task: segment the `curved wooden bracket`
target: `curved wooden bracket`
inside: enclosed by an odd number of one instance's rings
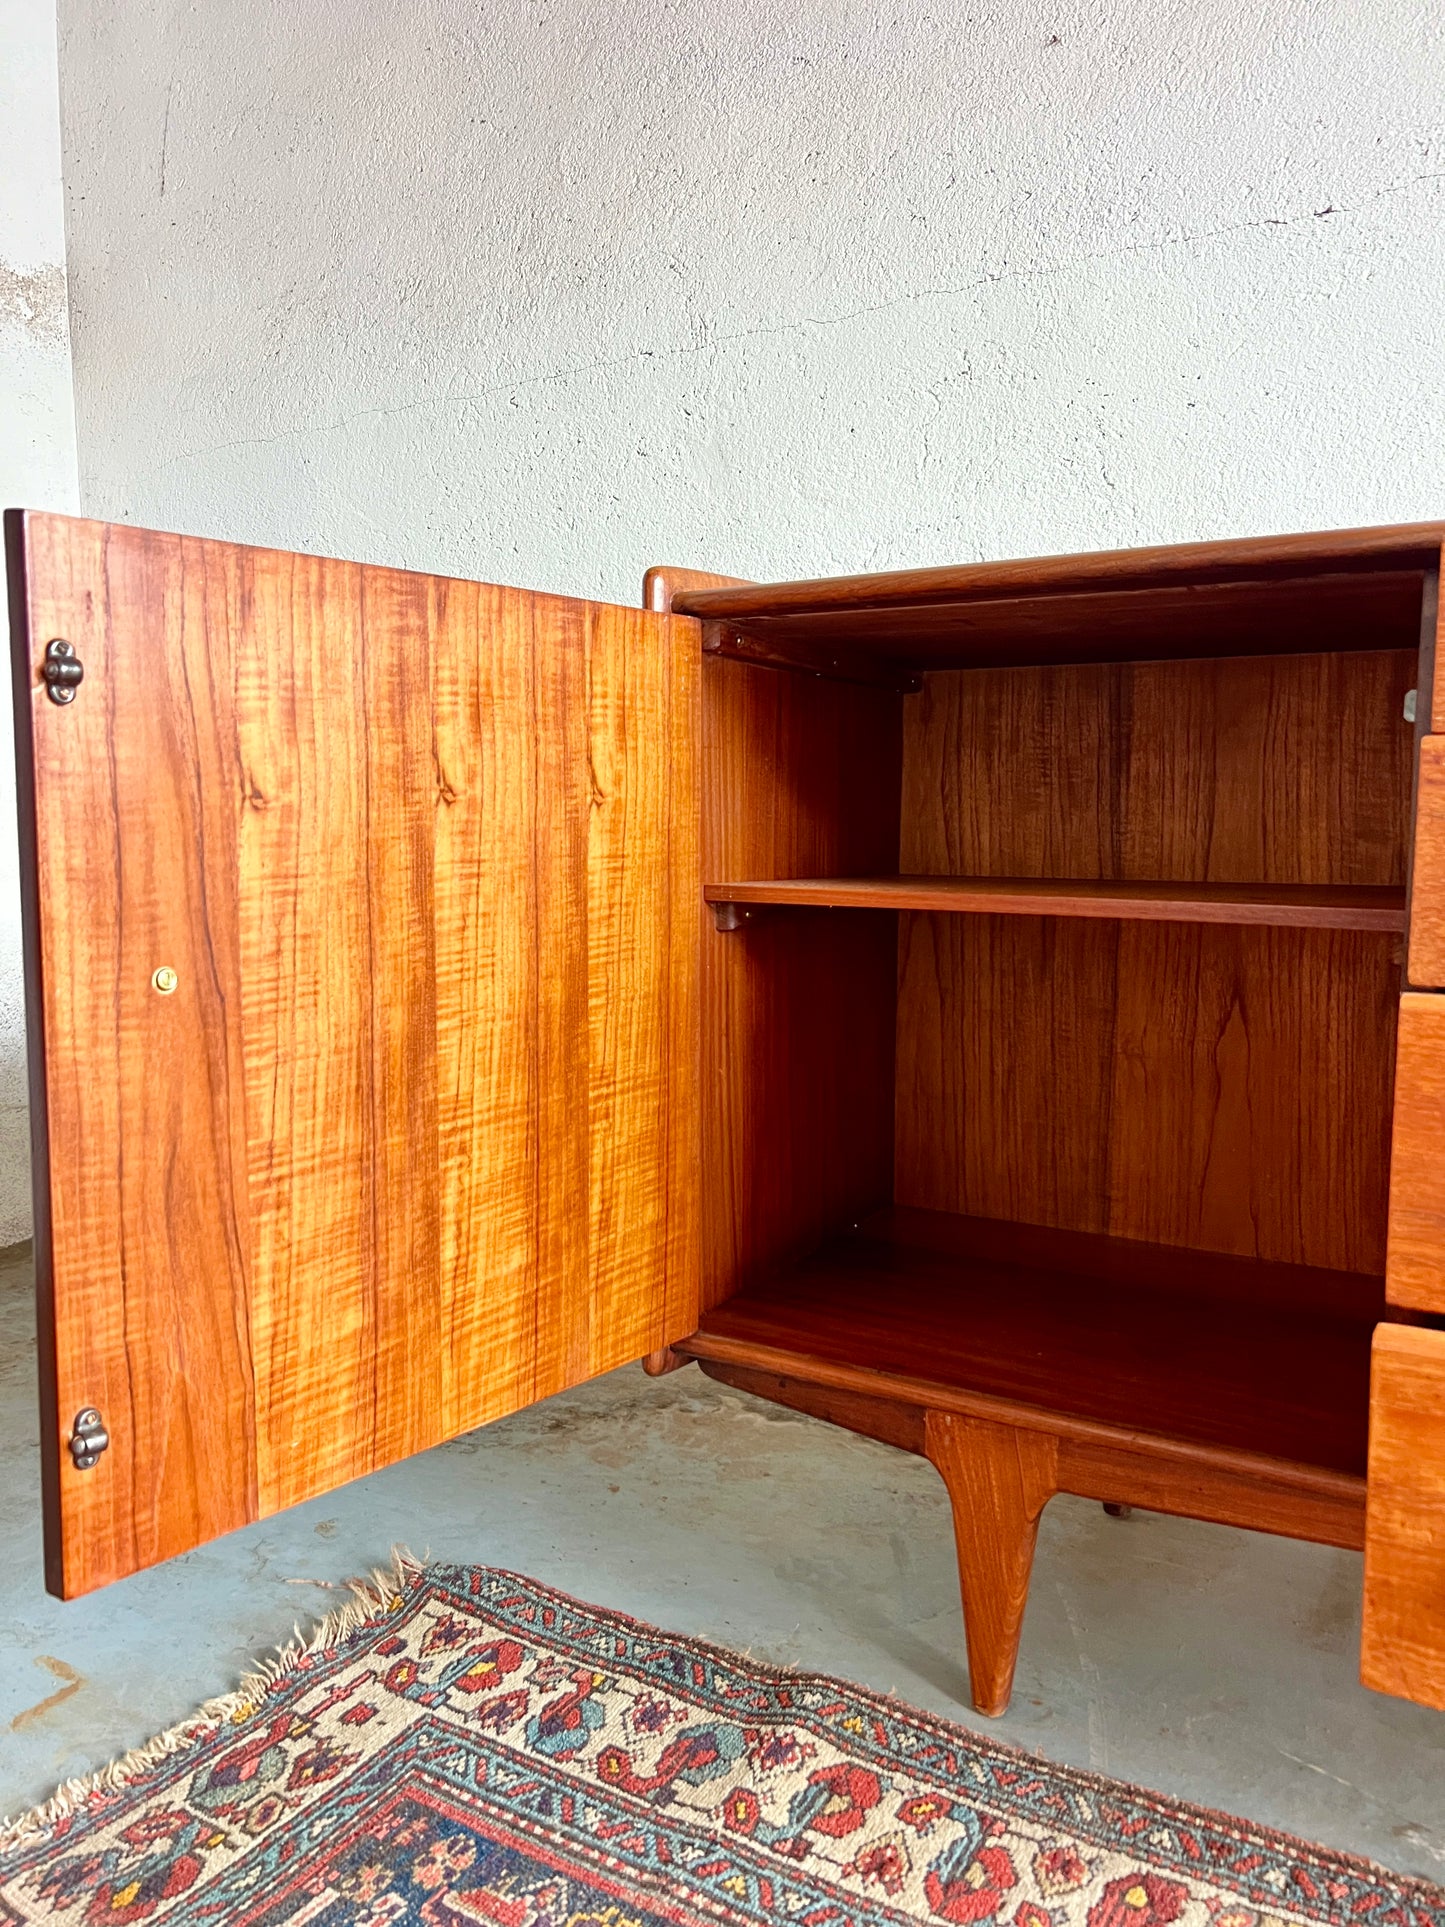
[[[651,1377],[660,1377],[676,1371],[693,1362],[689,1357],[678,1353],[667,1346],[646,1354],[640,1361],[644,1372]]]

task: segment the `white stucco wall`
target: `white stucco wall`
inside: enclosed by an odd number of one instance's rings
[[[63,83],[83,502],[104,515],[633,600],[641,566],[655,558],[762,576],[1445,514],[1445,13],[1435,0],[989,0],[968,7],[816,0],[416,0],[406,8],[371,0],[62,1]]]
[[[0,0],[0,505],[76,511],[77,480],[66,307],[55,15],[49,0]],[[30,1231],[23,997],[15,829],[13,750],[7,649],[0,649],[0,1248],[25,1239]]]
[[[668,561],[762,577],[1445,515],[1445,10],[1431,0],[1008,0],[881,6],[844,0],[414,0],[408,7],[372,0],[61,0],[62,85],[82,504],[91,514],[632,601],[646,563]]]

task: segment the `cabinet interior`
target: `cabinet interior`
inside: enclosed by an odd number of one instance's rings
[[[913,635],[878,620],[834,643],[816,620],[806,650],[832,673],[776,665],[805,656],[745,636],[705,655],[703,681],[702,1332],[775,1355],[846,1363],[1356,1474],[1365,1468],[1370,1334],[1386,1312],[1383,1283],[1394,1035],[1401,979],[1413,734],[1403,708],[1417,677],[1420,578],[1346,577],[1338,594],[1270,598],[1249,584],[1145,616],[1127,597],[1068,598],[1067,616],[1014,615],[1009,656],[979,628],[924,610]]]

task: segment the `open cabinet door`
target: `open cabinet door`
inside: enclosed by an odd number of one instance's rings
[[[14,516],[9,534],[30,1022],[48,1584],[67,1597],[101,1585],[665,1345],[692,1330],[696,1315],[697,806],[693,779],[698,629],[688,619],[47,515]]]

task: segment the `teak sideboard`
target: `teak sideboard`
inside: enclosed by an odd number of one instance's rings
[[[656,568],[639,610],[67,518],[12,514],[8,524],[28,973],[48,1584],[77,1595],[629,1361],[679,1364],[930,1458],[953,1499],[973,1694],[983,1712],[1007,1705],[1040,1511],[1056,1491],[1365,1549],[1363,1675],[1369,1685],[1445,1708],[1445,653],[1436,649],[1442,523],[764,585]]]

